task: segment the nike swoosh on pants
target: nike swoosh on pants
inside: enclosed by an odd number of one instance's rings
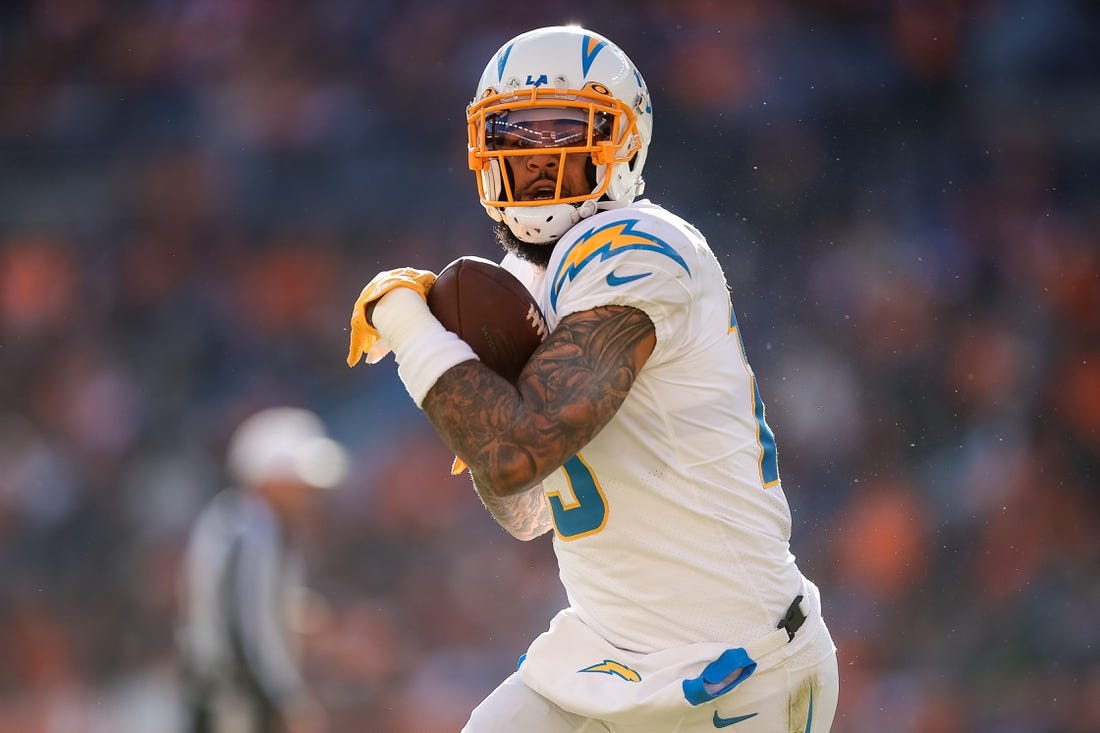
[[[726,718],[721,717],[715,710],[712,721],[715,728],[721,728],[733,725],[756,716],[759,713],[754,713]]]
[[[720,717],[716,710],[712,718],[713,725],[717,728],[727,727],[751,718],[756,716],[759,713],[754,713],[726,718]],[[811,688],[809,703],[804,733],[811,733],[813,714],[813,692]]]

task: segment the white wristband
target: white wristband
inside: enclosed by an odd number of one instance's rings
[[[398,375],[419,408],[428,392],[442,374],[455,365],[478,358],[471,348],[455,334],[445,329],[430,311],[423,297],[410,288],[398,287],[385,294],[375,305],[371,320],[383,340],[392,350],[398,365]]]

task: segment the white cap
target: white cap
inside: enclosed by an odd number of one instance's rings
[[[261,410],[243,421],[230,439],[227,458],[229,469],[237,480],[250,487],[271,479],[295,480],[316,488],[333,488],[343,480],[347,472],[347,457],[344,448],[328,436],[323,421],[314,413],[301,408],[278,407]]]

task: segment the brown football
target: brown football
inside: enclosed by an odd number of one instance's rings
[[[518,279],[498,264],[480,257],[466,256],[454,260],[441,271],[427,294],[427,304],[434,315],[445,327],[463,339],[485,364],[514,384],[532,354],[548,333],[546,322],[533,296]]]

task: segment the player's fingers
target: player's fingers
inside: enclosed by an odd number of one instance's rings
[[[347,360],[348,366],[355,366],[361,358],[364,352],[368,352],[378,340],[378,334],[366,321],[361,314],[356,314],[351,321],[351,332],[349,340],[349,350]]]
[[[382,340],[378,340],[367,350],[366,359],[366,364],[376,364],[392,351]]]

